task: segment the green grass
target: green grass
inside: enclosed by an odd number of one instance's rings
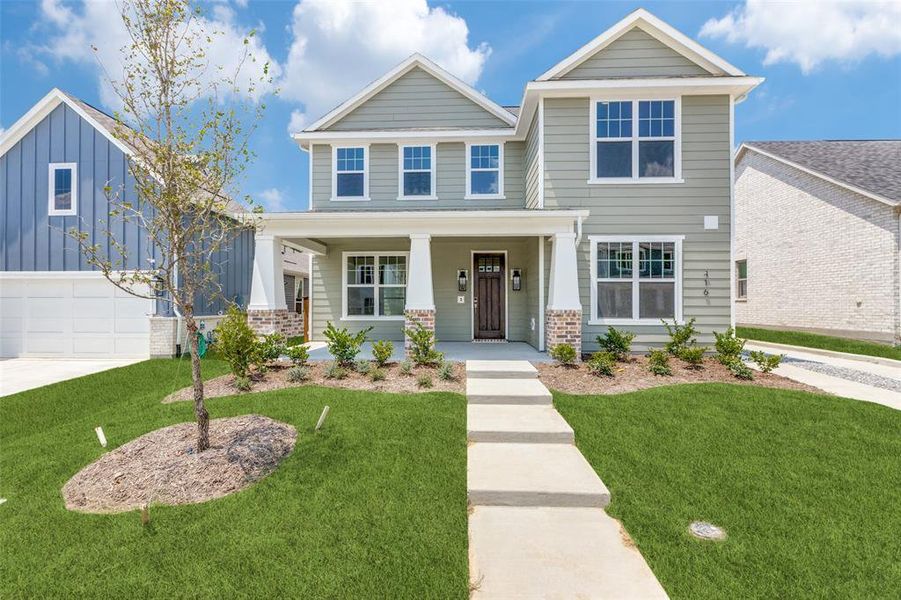
[[[270,477],[237,494],[200,505],[151,508],[151,525],[144,529],[136,512],[113,515],[87,515],[65,511],[60,489],[73,474],[103,454],[92,428],[102,424],[112,448],[159,427],[191,420],[191,403],[160,404],[161,397],[190,383],[188,361],[154,360],[0,399],[0,496],[9,499],[0,509],[0,597],[205,598],[255,597],[336,598],[466,598],[468,592],[466,487],[465,400],[456,394],[392,395],[309,387],[210,400],[207,404],[213,418],[256,413],[295,425],[300,435],[295,450]],[[314,435],[311,430],[324,405],[332,406],[324,430]],[[204,360],[207,377],[226,372],[222,363]]]
[[[756,340],[850,353],[888,358],[897,360],[901,360],[901,346],[894,346],[872,342],[835,337],[796,331],[780,331],[760,328],[738,327],[736,333],[740,337]]]
[[[878,598],[901,589],[901,514],[896,497],[901,486],[901,414],[884,406],[803,392],[724,384],[699,384],[662,387],[624,395],[595,397],[555,394],[555,404],[575,430],[577,444],[612,492],[608,512],[622,521],[668,593],[675,598]],[[685,529],[692,520],[708,520],[726,528],[730,539],[719,544],[692,539]]]

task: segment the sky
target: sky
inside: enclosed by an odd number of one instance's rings
[[[223,34],[207,50],[213,63],[235,65],[248,32],[255,31],[249,47],[257,60],[254,69],[268,61],[274,82],[258,88],[254,100],[266,104],[265,114],[251,142],[257,156],[240,187],[269,211],[306,210],[308,202],[308,159],[288,135],[314,121],[415,52],[421,52],[503,106],[519,104],[525,85],[638,7],[646,9],[749,74],[767,78],[736,110],[735,140],[881,139],[901,137],[901,0],[686,2],[555,2],[384,0],[377,2],[334,0],[205,0],[199,4],[210,26]],[[117,106],[104,77],[104,73],[115,75],[121,67],[119,50],[126,41],[111,0],[3,0],[0,4],[0,134],[52,88],[58,87],[109,113]]]

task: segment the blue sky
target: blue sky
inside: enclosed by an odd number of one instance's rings
[[[739,2],[429,2],[414,0],[348,5],[340,0],[204,2],[209,17],[235,41],[252,28],[259,31],[255,50],[274,64],[280,96],[266,99],[267,113],[253,141],[258,157],[242,187],[272,210],[304,210],[307,206],[307,158],[288,137],[289,127],[307,124],[415,51],[423,52],[501,104],[518,104],[526,81],[533,79],[640,5],[750,74],[764,76],[768,80],[736,109],[736,143],[744,140],[901,138],[901,5],[895,1],[791,3]],[[98,45],[105,63],[114,62],[121,40],[110,22],[113,12],[109,5],[58,0],[13,1],[0,2],[0,127],[9,127],[52,87],[59,87],[102,109],[112,110],[89,45]],[[225,44],[210,53],[226,63],[235,44]]]

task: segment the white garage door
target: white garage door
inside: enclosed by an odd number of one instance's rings
[[[6,272],[0,274],[0,357],[149,357],[149,316],[153,310],[153,300],[133,297],[112,285],[101,276],[91,273],[24,274]]]

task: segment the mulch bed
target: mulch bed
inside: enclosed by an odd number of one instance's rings
[[[210,421],[210,448],[199,454],[194,451],[196,423],[182,423],[150,432],[107,453],[72,477],[62,489],[66,508],[74,511],[92,513],[111,513],[128,511],[155,504],[178,505],[199,503],[222,497],[246,488],[271,473],[294,449],[297,433],[294,427],[259,415],[246,415],[238,417],[217,419]]]
[[[590,373],[584,363],[570,367],[559,366],[555,364],[541,363],[533,363],[539,372],[539,378],[549,389],[572,394],[617,394],[666,385],[686,383],[719,382],[807,391],[823,394],[822,390],[770,373],[754,372],[754,379],[750,381],[738,379],[724,366],[713,358],[705,358],[702,369],[691,369],[678,359],[671,357],[669,365],[673,373],[673,376],[656,376],[647,370],[648,359],[643,356],[635,356],[628,362],[617,363],[615,375],[611,377],[597,376]]]
[[[438,369],[433,367],[414,367],[411,375],[401,374],[399,363],[392,363],[385,366],[386,380],[374,382],[367,376],[348,369],[346,379],[329,379],[325,377],[325,372],[331,363],[324,361],[315,361],[307,364],[310,371],[310,378],[303,382],[291,382],[287,380],[288,366],[273,366],[264,374],[253,381],[251,390],[243,392],[234,387],[234,377],[230,374],[225,375],[206,381],[204,385],[205,398],[211,398],[282,389],[307,385],[316,385],[337,388],[395,393],[450,392],[463,393],[465,389],[465,369],[462,363],[453,363],[454,380],[442,380],[438,378]],[[191,400],[193,396],[193,389],[189,386],[173,393],[163,399],[163,403]],[[417,377],[423,373],[431,376],[433,385],[429,388],[418,386]]]

